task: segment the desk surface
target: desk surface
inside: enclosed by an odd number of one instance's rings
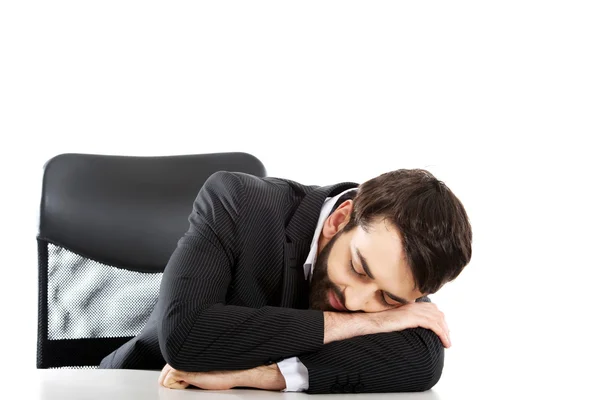
[[[76,399],[81,400],[119,400],[123,399],[132,400],[148,400],[159,399],[163,400],[198,399],[228,400],[253,399],[294,399],[314,397],[303,393],[287,393],[270,391],[237,389],[224,391],[210,391],[198,389],[177,390],[164,388],[158,384],[159,371],[119,370],[87,370],[65,369],[52,370],[46,369],[38,369],[34,374],[37,391],[36,399],[51,400]],[[340,398],[351,398],[355,400],[366,399],[396,399],[400,398],[404,400],[437,400],[441,398],[432,390],[426,392],[418,393],[354,394],[335,394],[327,395],[327,399]],[[24,388],[20,387],[19,392]]]

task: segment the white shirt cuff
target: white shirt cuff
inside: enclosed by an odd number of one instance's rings
[[[286,392],[291,391],[303,391],[307,390],[309,386],[308,371],[304,364],[296,357],[292,357],[284,360],[278,363],[278,367],[286,382],[286,388],[282,391]]]

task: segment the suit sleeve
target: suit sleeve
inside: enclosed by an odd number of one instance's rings
[[[422,328],[413,328],[400,331],[366,335],[329,343],[317,351],[298,355],[299,360],[308,370],[309,383],[307,393],[314,394],[345,392],[410,392],[430,390],[440,379],[444,362],[444,348],[440,339],[433,331]],[[431,302],[427,296],[416,301]]]
[[[329,343],[319,351],[297,356],[308,369],[309,383],[307,393],[314,394],[349,392],[410,392],[430,390],[440,379],[444,360],[444,349],[437,335],[431,331],[421,328],[415,328],[397,332],[372,334]]]
[[[160,350],[166,362],[176,369],[195,372],[246,369],[279,361],[298,353],[316,351],[323,346],[324,325],[323,312],[319,310],[308,310],[274,307],[251,308],[226,304],[227,292],[232,279],[237,257],[243,245],[246,196],[245,188],[241,179],[234,173],[221,171],[209,176],[196,198],[189,218],[190,228],[179,241],[163,273],[158,302],[159,313],[157,326]]]

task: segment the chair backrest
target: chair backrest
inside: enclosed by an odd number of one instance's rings
[[[44,166],[38,236],[38,253],[39,283],[37,368],[76,367],[97,367],[103,357],[139,333],[148,319],[157,299],[162,272],[179,240],[189,227],[188,219],[195,197],[208,177],[220,170],[242,172],[262,177],[267,176],[262,161],[247,153],[221,153],[149,157],[84,154],[62,154],[49,159]]]

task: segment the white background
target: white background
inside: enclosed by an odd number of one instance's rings
[[[518,397],[597,392],[599,258],[598,136],[600,125],[600,15],[598,2],[568,1],[436,2],[334,1],[301,1],[138,2],[120,1],[4,1],[0,6],[1,253],[2,271],[0,306],[3,386],[23,385],[35,367],[37,316],[37,277],[36,238],[43,163],[51,157],[68,152],[148,156],[235,151],[249,152],[263,161],[269,175],[322,185],[345,181],[361,182],[393,168],[427,168],[454,191],[469,212],[474,235],[472,260],[460,277],[431,298],[446,313],[454,346],[447,351],[445,372],[434,391],[441,398]]]

